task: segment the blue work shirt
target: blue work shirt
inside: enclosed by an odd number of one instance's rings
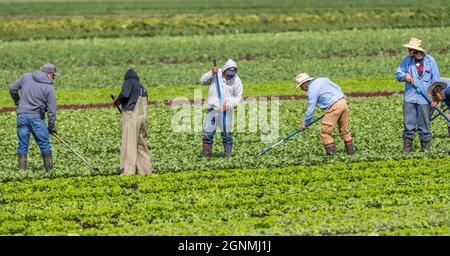
[[[416,66],[416,60],[412,57],[408,56],[404,57],[399,66],[396,73],[396,79],[401,82],[405,82],[405,90],[404,101],[410,103],[425,104],[429,103],[419,94],[418,94],[413,86],[405,80],[407,73],[411,74],[413,79],[414,84],[425,94],[432,83],[439,80],[440,78],[439,70],[436,62],[432,56],[424,54],[423,60],[424,70],[422,75],[420,78]]]
[[[322,109],[327,109],[336,102],[340,99],[344,97],[344,95],[341,91],[340,87],[327,78],[316,78],[310,82],[307,94],[308,99],[308,103],[307,110],[304,120],[304,124],[307,125],[311,122],[312,117],[313,117],[316,106]]]

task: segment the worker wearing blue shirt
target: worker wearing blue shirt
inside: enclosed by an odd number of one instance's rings
[[[421,148],[424,152],[430,150],[430,142],[431,138],[430,125],[430,107],[427,101],[416,90],[413,85],[424,93],[428,90],[432,83],[438,81],[440,76],[438,67],[433,57],[425,53],[426,51],[421,47],[422,41],[416,38],[411,38],[410,42],[402,46],[407,48],[409,55],[405,56],[398,67],[396,74],[396,79],[401,82],[405,82],[405,92],[403,108],[404,126],[403,136],[405,152],[411,152],[413,148],[413,143],[415,132],[417,126],[421,144]]]
[[[302,90],[307,91],[308,101],[307,109],[303,123],[300,126],[300,130],[305,130],[312,119],[316,106],[321,109],[325,110],[325,115],[322,121],[321,136],[327,155],[336,155],[336,147],[332,135],[334,129],[338,124],[340,134],[345,143],[346,150],[349,155],[353,155],[355,152],[351,136],[349,132],[349,111],[348,106],[340,87],[327,78],[318,78],[310,77],[307,73],[302,73],[296,77],[297,89],[299,86]]]

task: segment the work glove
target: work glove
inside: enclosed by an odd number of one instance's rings
[[[57,134],[57,132],[55,127],[48,127],[48,130],[49,134]]]

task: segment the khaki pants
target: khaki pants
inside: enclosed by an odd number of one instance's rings
[[[347,103],[345,99],[340,99],[335,103],[328,109],[326,110],[324,118],[322,122],[322,126],[320,134],[323,144],[326,145],[333,144],[334,142],[332,135],[332,133],[337,124],[339,127],[339,133],[343,140],[347,143],[352,141],[352,137],[350,136],[349,129],[349,109]]]
[[[147,102],[145,97],[139,97],[135,107],[134,111],[123,111],[121,122],[122,124],[121,150],[120,155],[120,167],[122,174],[128,174],[143,173],[152,173],[153,169],[147,144]]]

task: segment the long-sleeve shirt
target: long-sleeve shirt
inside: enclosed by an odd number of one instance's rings
[[[422,96],[418,94],[413,86],[408,82],[406,82],[406,75],[409,74],[412,76],[414,84],[425,94],[428,89],[432,83],[438,81],[440,78],[439,70],[436,62],[432,56],[425,54],[423,58],[423,62],[424,68],[422,76],[420,78],[416,66],[416,60],[409,56],[404,57],[399,66],[396,73],[396,79],[401,82],[405,82],[405,90],[404,101],[410,103],[415,103],[423,105],[428,103]]]
[[[53,86],[53,80],[44,73],[45,72],[37,71],[32,73],[28,73],[22,76],[9,87],[10,94],[14,102],[18,107],[17,114],[39,114],[43,115],[46,111],[48,115],[48,127],[55,127],[56,117],[56,95]],[[19,90],[21,90],[21,96],[19,96]]]
[[[241,80],[237,74],[230,80],[226,80],[222,75],[223,71],[231,67],[236,67],[236,64],[232,61],[228,60],[225,64],[221,69],[219,69],[217,74],[219,79],[220,85],[220,90],[223,103],[230,107],[234,107],[239,105],[241,101],[243,93],[243,86]],[[203,74],[200,80],[201,84],[205,85],[209,85],[208,95],[207,102],[208,108],[219,110],[221,107],[219,103],[219,99],[218,94],[216,81],[212,71]]]
[[[310,82],[307,94],[308,100],[308,104],[307,109],[304,120],[304,124],[307,125],[310,123],[314,114],[316,106],[321,109],[327,109],[336,102],[344,97],[344,95],[341,91],[340,87],[327,78],[316,78]]]

